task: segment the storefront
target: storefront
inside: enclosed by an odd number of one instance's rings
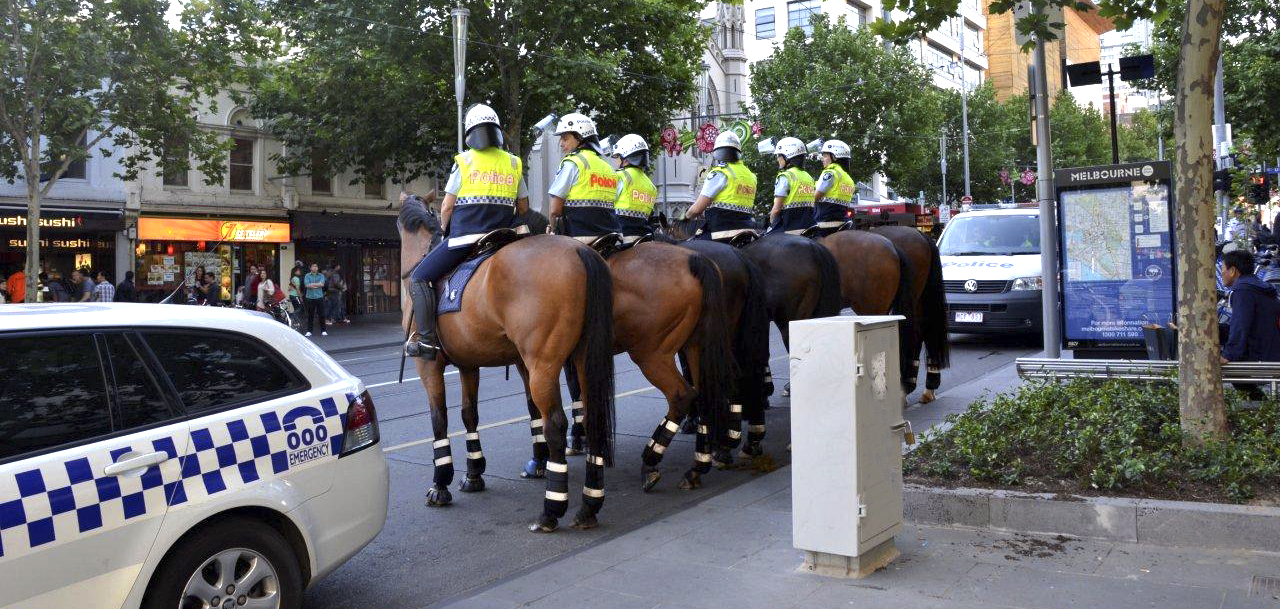
[[[135,249],[135,282],[142,301],[158,301],[182,287],[189,288],[199,266],[216,275],[222,287],[221,300],[228,301],[247,283],[249,266],[266,267],[269,278],[278,278],[280,270],[280,244],[291,241],[289,223],[277,221],[208,219],[142,216],[138,224],[138,243]]]
[[[40,267],[43,272],[57,272],[68,277],[73,269],[88,268],[93,272],[104,271],[117,283],[116,265],[118,244],[127,248],[127,241],[121,236],[125,226],[124,213],[118,210],[66,207],[50,204],[41,208],[40,231]],[[0,272],[7,274],[24,268],[27,254],[27,206],[0,205]]]
[[[366,214],[301,212],[293,214],[293,235],[296,243],[295,258],[308,266],[314,262],[324,269],[331,268],[334,263],[338,264],[349,288],[345,297],[347,311],[351,314],[400,312],[400,266],[399,237],[395,224],[395,216]]]

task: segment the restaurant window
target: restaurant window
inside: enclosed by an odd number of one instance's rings
[[[185,141],[174,138],[165,140],[163,155],[161,160],[163,175],[163,185],[167,186],[188,187],[188,167],[189,149]]]
[[[254,140],[246,138],[233,138],[233,147],[230,154],[230,189],[234,191],[253,191],[254,156]]]
[[[769,8],[763,8],[755,10],[755,21],[756,35],[757,39],[762,39],[773,38],[775,35],[775,9],[771,7]]]
[[[362,256],[361,297],[364,301],[363,310],[370,313],[393,312],[400,309],[400,266],[399,249],[394,247],[376,247],[371,246],[363,248]]]
[[[811,18],[821,12],[821,0],[797,0],[788,3],[788,28],[801,27],[807,35],[812,35],[812,29]]]
[[[379,162],[372,167],[364,179],[364,189],[365,195],[369,197],[384,198],[385,175],[384,177],[383,163]]]
[[[311,161],[311,190],[313,194],[332,194],[332,180],[329,170],[328,158],[326,153],[317,149],[313,149]]]

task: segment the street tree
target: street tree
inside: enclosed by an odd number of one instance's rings
[[[878,171],[892,177],[909,175],[937,161],[938,138],[942,115],[942,97],[932,83],[931,74],[904,48],[887,49],[866,28],[851,28],[842,17],[834,22],[824,14],[812,16],[812,35],[806,34],[803,28],[790,28],[779,48],[770,57],[751,66],[751,88],[755,109],[752,116],[763,126],[765,136],[840,139],[849,144],[852,154],[849,173],[856,179],[863,180]],[[757,205],[770,205],[772,200],[772,180],[778,169],[770,154],[752,165],[763,186],[757,190]]]
[[[1124,163],[1154,160],[1158,158],[1158,138],[1160,128],[1157,113],[1147,109],[1141,109],[1131,114],[1129,123],[1125,125],[1120,125],[1118,129],[1120,160]]]
[[[416,0],[406,3],[387,0],[271,0],[270,9],[287,36],[291,61],[279,66],[257,91],[253,110],[287,146],[278,163],[286,174],[313,171],[316,160],[324,160],[323,170],[333,173],[350,168],[363,175],[374,165],[401,182],[447,166],[455,144],[451,9],[457,4],[452,0]],[[545,114],[582,111],[595,116],[602,134],[636,132],[652,139],[675,113],[692,106],[700,58],[712,31],[698,20],[706,0],[619,0],[530,3],[513,0],[461,2],[469,11],[465,103],[485,102],[494,107],[502,121],[509,150],[526,157],[534,138],[532,127]]]
[[[1226,437],[1227,430],[1220,364],[1215,287],[1214,212],[1212,182],[1213,158],[1212,122],[1213,82],[1221,46],[1226,0],[1097,0],[1099,16],[1113,20],[1121,30],[1129,28],[1135,19],[1167,20],[1180,4],[1182,25],[1174,93],[1174,128],[1176,153],[1173,174],[1175,191],[1178,283],[1179,369],[1180,422],[1191,443]],[[885,0],[885,10],[905,10],[908,18],[892,23],[880,21],[873,26],[878,33],[900,42],[924,35],[958,12],[959,0]],[[1059,7],[1084,11],[1093,10],[1095,5],[1079,0],[1028,0],[1034,10],[1016,20],[1017,31],[1045,41],[1057,38],[1046,8]],[[995,0],[988,6],[992,15],[1012,11],[1019,0]]]
[[[112,153],[106,143],[123,152],[121,179],[134,180],[149,159],[164,157],[165,171],[185,171],[194,164],[210,183],[221,181],[225,168],[225,144],[217,133],[202,129],[196,122],[196,111],[213,103],[214,95],[236,83],[252,83],[255,63],[273,49],[273,32],[262,27],[252,0],[214,0],[187,4],[175,26],[165,21],[169,3],[161,0],[4,0],[0,24],[0,179],[25,183],[28,203],[27,225],[26,294],[35,294],[40,265],[40,204],[71,164],[85,159],[96,146],[104,157]]]

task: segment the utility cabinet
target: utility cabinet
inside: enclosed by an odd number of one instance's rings
[[[901,530],[903,510],[902,444],[910,426],[903,418],[904,395],[901,385],[898,326],[902,316],[844,316],[790,322],[790,349],[793,545],[805,552],[805,568],[825,576],[864,577],[898,556],[893,537]]]

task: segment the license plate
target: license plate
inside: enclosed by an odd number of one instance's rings
[[[981,323],[983,320],[983,312],[955,312],[955,322]]]

